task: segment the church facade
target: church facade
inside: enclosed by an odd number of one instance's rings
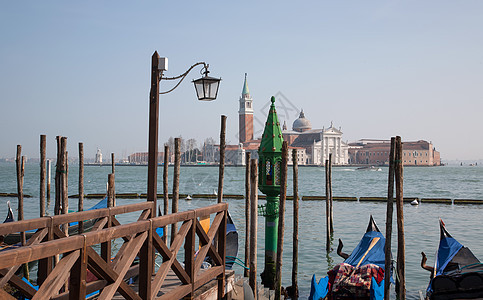
[[[306,164],[313,165],[325,165],[325,161],[329,159],[329,155],[332,154],[332,164],[337,165],[344,165],[348,164],[348,144],[342,141],[342,130],[334,127],[332,122],[329,128],[317,129],[313,129],[310,121],[305,116],[305,115],[302,109],[298,118],[294,121],[292,126],[292,130],[288,130],[285,121],[282,132],[285,141],[286,139],[292,147],[304,148],[306,153]]]

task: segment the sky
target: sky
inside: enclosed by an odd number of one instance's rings
[[[83,142],[85,158],[93,158],[98,147],[107,158],[111,152],[118,158],[126,158],[130,153],[147,151],[150,74],[151,57],[154,51],[169,59],[168,78],[182,74],[194,63],[203,61],[209,64],[210,76],[222,78],[217,101],[198,102],[191,80],[200,78],[200,67],[195,68],[175,91],[160,97],[159,146],[170,137],[195,138],[200,144],[207,136],[219,140],[221,115],[227,115],[227,144],[238,144],[238,107],[246,72],[255,112],[255,133],[260,135],[267,114],[270,97],[275,95],[279,119],[287,122],[289,129],[302,108],[314,128],[341,127],[344,141],[352,142],[363,138],[386,139],[399,134],[404,141],[426,140],[432,142],[444,160],[483,159],[483,120],[483,0],[453,1],[440,0],[428,1],[74,1],[0,1],[0,158],[15,158],[16,145],[22,145],[22,154],[28,157],[39,157],[40,134],[47,134],[47,157],[56,157],[55,135],[68,137],[69,157],[78,157],[78,143]],[[161,81],[161,91],[173,88],[173,82]]]

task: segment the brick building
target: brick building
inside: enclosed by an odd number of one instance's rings
[[[389,165],[390,140],[361,140],[357,142],[349,144],[349,164],[383,165]],[[410,166],[437,166],[441,165],[440,153],[435,149],[431,142],[420,140],[415,142],[403,142],[403,165]]]

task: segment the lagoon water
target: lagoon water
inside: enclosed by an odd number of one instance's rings
[[[439,241],[438,217],[443,219],[449,232],[460,242],[471,249],[476,256],[483,260],[483,241],[480,237],[483,232],[483,205],[456,205],[423,203],[418,206],[404,205],[406,252],[406,281],[409,298],[418,298],[418,291],[426,289],[430,273],[420,268],[421,250],[426,253],[430,264],[434,263],[435,254]],[[453,167],[405,167],[404,172],[404,197],[418,197],[483,200],[483,167]],[[325,248],[325,201],[300,201],[299,254],[299,287],[302,300],[308,296],[313,273],[320,279],[333,265],[343,261],[334,251],[327,255]],[[342,202],[334,201],[334,249],[339,237],[344,241],[344,252],[350,252],[357,244],[364,233],[371,213],[384,234],[385,228],[386,203],[364,202]],[[365,171],[347,167],[333,167],[333,196],[386,196],[388,169],[383,167],[381,171]],[[181,167],[180,194],[211,193],[217,189],[218,167]],[[145,193],[147,184],[147,166],[116,166],[116,193]],[[39,207],[39,165],[34,163],[27,163],[25,168],[24,193],[34,197],[25,199],[25,219],[38,218]],[[325,195],[325,169],[317,167],[300,167],[299,172],[299,196]],[[85,166],[84,193],[103,193],[106,189],[107,177],[111,170],[110,166]],[[292,245],[292,201],[287,201],[283,270],[283,286],[291,285]],[[244,194],[244,167],[225,167],[224,194]],[[239,257],[243,258],[245,230],[244,219],[244,200],[227,199],[230,212],[239,232]],[[0,192],[16,193],[15,163],[0,163]],[[264,219],[260,217],[258,232],[258,271],[263,271],[264,255]],[[180,199],[180,211],[216,204],[214,199],[195,199],[188,201]],[[69,195],[77,194],[78,166],[71,165],[69,171]],[[17,207],[17,198],[0,198],[0,217],[6,215],[6,202],[11,200],[13,209]],[[117,199],[118,205],[144,201],[146,199]],[[158,169],[158,193],[162,193],[162,168]],[[394,220],[392,245],[394,258],[396,243],[396,225]],[[288,196],[292,194],[292,174],[289,166]],[[83,207],[90,207],[99,200],[86,199]],[[70,207],[77,207],[77,198],[70,198]],[[238,273],[242,272],[241,267],[235,267]],[[121,222],[133,221],[125,217]],[[170,166],[170,184],[173,170]],[[259,200],[259,204],[264,204],[265,200]],[[54,186],[52,177],[52,191]]]

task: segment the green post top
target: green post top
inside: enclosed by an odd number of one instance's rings
[[[280,192],[281,166],[282,154],[281,156],[283,140],[281,128],[278,119],[275,106],[275,97],[271,96],[271,104],[264,130],[260,146],[258,151],[259,155],[259,188],[264,194],[277,196]]]

